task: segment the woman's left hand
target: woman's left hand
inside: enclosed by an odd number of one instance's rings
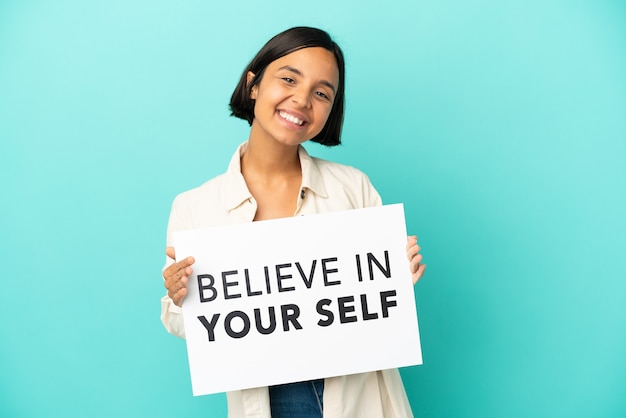
[[[406,245],[408,259],[410,262],[410,270],[412,277],[413,284],[417,283],[423,275],[426,267],[426,265],[421,263],[423,257],[419,253],[420,247],[417,243],[417,236],[407,236],[407,247]]]

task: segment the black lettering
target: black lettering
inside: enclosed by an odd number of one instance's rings
[[[197,280],[198,284],[200,300],[201,303],[205,302],[209,302],[215,300],[217,296],[217,292],[214,286],[215,280],[213,276],[209,274],[202,274],[197,276]],[[209,290],[212,292],[212,296],[206,297],[205,296],[204,290]],[[204,283],[204,279],[208,279],[209,283],[207,284]]]
[[[281,269],[289,267],[291,267],[291,263],[287,263],[289,264],[283,264],[277,265],[275,266],[278,286],[278,291],[280,292],[291,291],[295,290],[295,287],[288,287],[284,288],[282,285],[282,280],[287,279],[291,279],[293,275],[289,274],[284,275],[281,273]]]
[[[251,288],[248,268],[244,269],[244,273],[246,286],[247,294],[248,297],[252,296],[261,295],[263,291],[251,291]]]
[[[225,324],[224,322],[226,332],[230,337],[235,338],[240,338],[245,337],[248,333],[250,329],[250,321],[248,316],[244,312],[240,311],[233,311],[228,314],[225,319]],[[232,320],[237,317],[241,318],[243,322],[243,327],[241,331],[237,332],[233,330],[232,325]]]
[[[217,323],[217,321],[220,315],[221,314],[217,313],[215,314],[214,314],[210,322],[208,321],[207,320],[205,316],[199,316],[197,317],[206,329],[208,333],[208,336],[209,342],[213,342],[215,339],[214,330]]]
[[[347,313],[354,312],[356,307],[348,305],[345,303],[354,302],[354,296],[348,296],[346,297],[342,297],[338,298],[339,315],[340,319],[340,323],[345,323],[354,322],[358,321],[356,316],[347,316]]]
[[[293,304],[288,304],[286,305],[282,305],[281,307],[283,326],[284,331],[289,331],[289,323],[291,322],[295,329],[302,329],[302,327],[298,321],[298,318],[300,314],[300,309],[297,305]]]
[[[337,285],[341,284],[341,281],[328,281],[328,274],[338,272],[338,269],[328,269],[326,263],[329,262],[336,262],[338,258],[334,257],[333,258],[321,259],[324,282],[325,287],[326,286]]]
[[[375,263],[379,270],[383,273],[386,278],[390,278],[391,275],[388,252],[386,249],[384,253],[386,269],[382,267],[380,263],[374,256],[372,253],[367,253],[370,280],[374,280],[373,265]]]
[[[299,262],[295,263],[298,270],[308,290],[309,289],[311,288],[314,272],[317,260],[313,260],[312,263],[309,276],[308,279],[304,272]]]
[[[225,299],[229,299],[240,298],[242,294],[237,294],[237,293],[230,295],[228,292],[228,287],[230,287],[238,285],[237,281],[232,282],[228,282],[227,280],[227,276],[236,274],[239,272],[236,270],[232,271],[222,272],[222,278],[224,293],[224,297]]]
[[[356,261],[357,267],[358,281],[361,282],[363,281],[361,266],[360,254],[356,254]]]
[[[388,317],[388,308],[397,306],[397,302],[394,300],[388,300],[388,297],[395,296],[396,296],[396,290],[393,290],[389,291],[385,291],[380,293],[381,302],[383,317],[386,318]]]
[[[264,335],[270,334],[276,329],[275,309],[272,305],[268,309],[268,313],[270,322],[269,326],[266,328],[262,325],[260,309],[256,308],[254,311],[256,327],[259,332]]]
[[[332,312],[323,308],[323,307],[331,304],[331,299],[322,299],[316,303],[316,308],[317,312],[321,315],[325,315],[327,319],[321,319],[318,321],[318,325],[324,327],[328,326],[332,324],[334,320],[334,316]]]
[[[378,314],[374,312],[375,313],[370,313],[368,310],[367,299],[367,295],[365,294],[361,294],[360,296],[362,308],[363,320],[367,320],[376,319],[378,318]]]
[[[269,270],[267,266],[265,266],[264,269],[265,278],[266,286],[266,290],[268,295],[271,294],[270,279],[269,274]]]

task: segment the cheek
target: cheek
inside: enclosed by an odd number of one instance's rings
[[[266,91],[260,90],[257,99],[254,104],[254,111],[255,115],[259,115],[263,114],[268,116],[274,113],[277,107],[281,101],[280,96],[274,91],[264,90]]]
[[[322,127],[325,126],[328,121],[329,118],[332,110],[332,107],[326,107],[322,109],[321,109],[319,113],[319,119],[321,123],[322,121]]]
[[[264,103],[271,104],[275,104],[280,101],[284,99],[286,95],[284,89],[280,85],[272,83],[268,83],[258,88],[257,93],[257,101],[260,100]]]
[[[275,105],[275,99],[269,91],[262,89],[258,91],[257,97],[254,103],[254,112],[255,116],[258,116],[264,114],[266,115],[272,112]]]

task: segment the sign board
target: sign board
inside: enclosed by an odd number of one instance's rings
[[[193,392],[194,396],[214,393],[421,364],[421,352],[413,288],[406,252],[406,230],[403,205],[387,206],[216,227],[174,233],[174,245],[179,259],[192,255],[196,259],[183,306],[183,312]]]

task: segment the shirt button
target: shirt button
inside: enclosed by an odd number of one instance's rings
[[[306,190],[302,189],[300,194],[300,198],[303,199],[304,199],[305,195],[305,191]]]

